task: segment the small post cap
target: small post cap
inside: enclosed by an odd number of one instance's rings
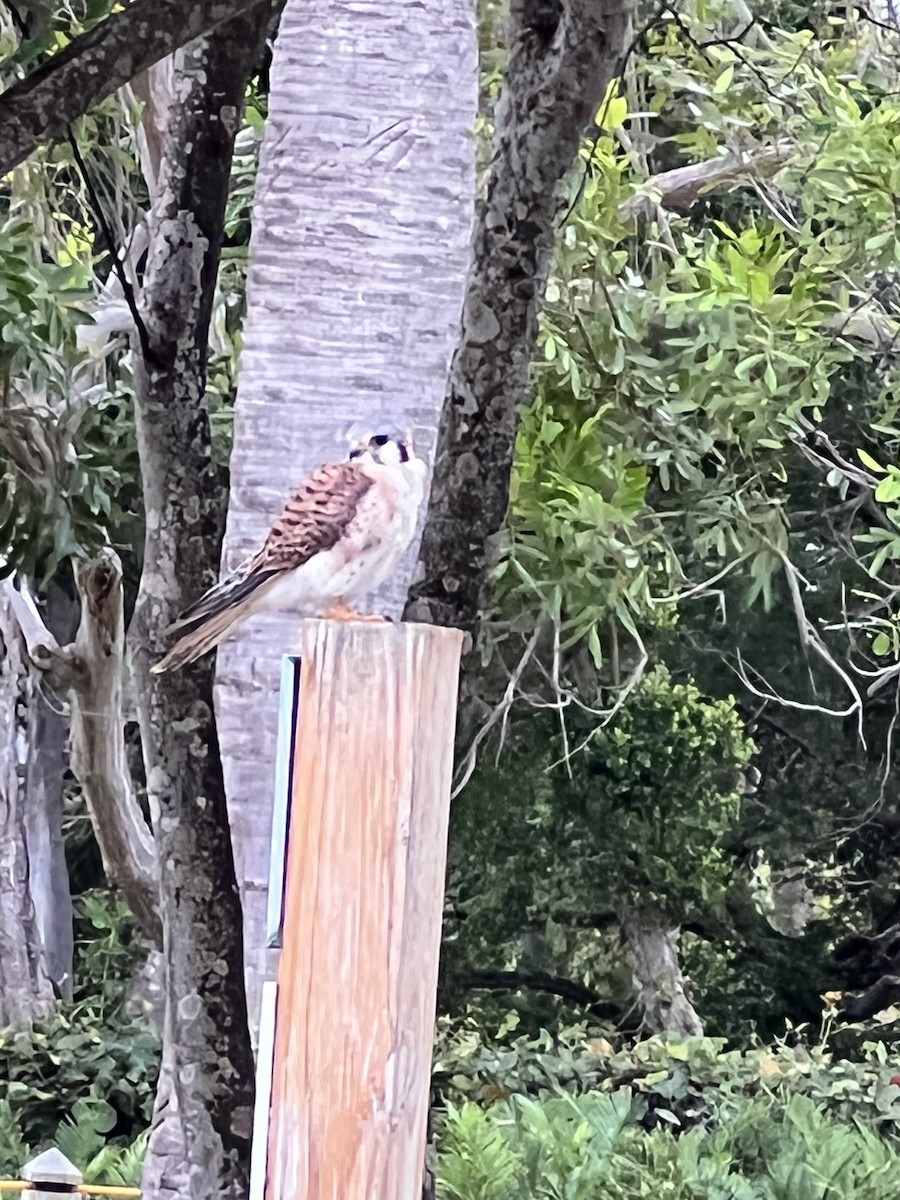
[[[69,1185],[74,1187],[82,1183],[83,1176],[79,1169],[59,1150],[54,1147],[39,1154],[22,1168],[21,1175],[26,1181],[39,1185],[44,1183]]]

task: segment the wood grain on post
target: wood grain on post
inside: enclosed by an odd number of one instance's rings
[[[309,621],[304,626],[284,902],[283,943],[279,967],[266,1200],[412,1200],[420,1195],[429,1093],[461,637],[457,630],[414,624],[379,625]]]

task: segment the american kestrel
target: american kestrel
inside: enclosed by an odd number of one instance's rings
[[[408,442],[382,433],[357,441],[346,461],[318,468],[295,490],[259,551],[187,609],[165,632],[182,632],[179,641],[152,670],[156,674],[179,667],[204,655],[253,614],[275,610],[342,620],[380,620],[384,618],[356,613],[347,602],[373,590],[392,573],[414,536],[424,492],[426,464],[412,454]]]

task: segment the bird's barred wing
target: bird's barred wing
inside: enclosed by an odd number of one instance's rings
[[[242,564],[234,574],[218,583],[181,614],[166,632],[192,632],[229,609],[244,608],[254,595],[281,574],[303,565],[317,554],[330,549],[338,542],[356,515],[359,503],[374,483],[361,465],[353,462],[343,462],[322,467],[312,473],[293,493],[271,529],[261,549]]]
[[[361,499],[373,485],[372,480],[361,465],[354,462],[344,462],[319,468],[294,492],[272,528],[262,548],[247,564],[248,576],[260,572],[291,570],[302,565],[319,553],[332,548],[340,539],[356,515]]]

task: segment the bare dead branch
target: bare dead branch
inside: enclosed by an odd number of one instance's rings
[[[62,690],[76,686],[80,675],[80,667],[70,647],[62,648],[44,622],[26,579],[20,579],[18,589],[12,578],[6,578],[0,585],[22,634],[28,656],[35,666],[44,673],[55,688]]]
[[[746,688],[753,694],[762,699],[801,711],[819,712],[824,715],[843,718],[855,714],[857,718],[858,734],[864,748],[866,744],[863,726],[863,701],[856,684],[844,669],[836,661],[806,612],[800,588],[801,575],[784,553],[770,545],[771,550],[780,558],[784,570],[797,626],[799,639],[805,655],[814,654],[832,671],[839,677],[851,694],[852,702],[845,709],[835,710],[822,705],[796,701],[779,695],[767,685],[768,691],[762,691],[752,683],[747,674],[739,650],[737,654],[737,674]]]
[[[525,669],[535,652],[537,644],[544,627],[544,622],[542,618],[536,624],[531,637],[516,666],[511,674],[502,698],[494,708],[473,739],[465,758],[460,765],[456,783],[451,794],[452,800],[465,788],[476,768],[479,748],[498,721],[502,723],[500,745],[497,752],[498,756],[502,747],[508,714],[516,698],[518,686]]]
[[[24,638],[28,655],[54,686],[70,691],[71,767],[82,789],[109,884],[121,891],[143,931],[158,945],[161,941],[156,853],[152,836],[134,794],[128,769],[123,730],[122,679],[124,664],[124,631],[121,563],[114,551],[106,549],[93,561],[76,564],[75,576],[82,607],[81,621],[73,643],[61,648],[43,621],[25,580],[18,590],[9,579],[2,586]]]
[[[652,217],[658,206],[686,213],[701,197],[713,191],[730,190],[754,178],[766,177],[773,174],[790,159],[797,147],[791,139],[781,139],[773,145],[756,147],[752,150],[690,164],[651,177],[630,197],[619,206],[619,215],[625,219],[639,215]]]
[[[82,606],[81,620],[73,645],[74,653],[86,668],[79,687],[71,696],[71,767],[81,786],[95,832],[108,882],[122,893],[145,933],[161,946],[157,859],[151,831],[144,819],[132,787],[124,741],[122,707],[122,684],[125,645],[121,562],[115,552],[107,547],[95,559],[75,565],[75,579]]]

